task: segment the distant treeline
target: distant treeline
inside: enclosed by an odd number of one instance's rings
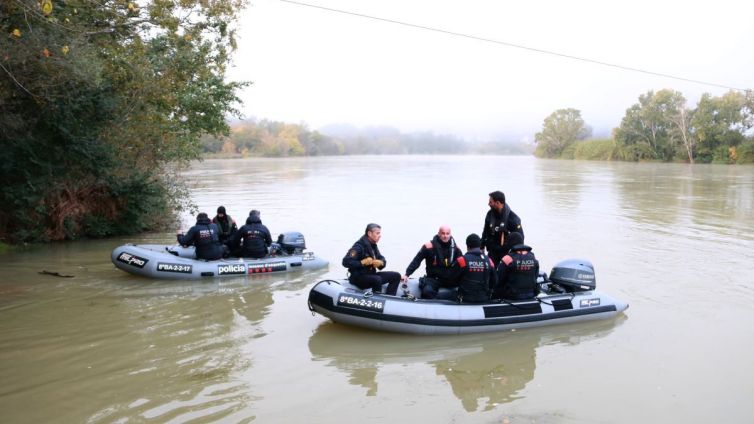
[[[231,132],[229,136],[219,137],[207,136],[202,139],[203,151],[207,154],[223,157],[271,157],[382,154],[388,155],[397,154],[531,154],[532,147],[525,144],[515,144],[500,142],[473,143],[451,135],[440,135],[429,132],[405,134],[391,128],[382,128],[378,131],[365,131],[334,136],[311,130],[305,125],[263,120],[249,119],[231,124]]]
[[[688,108],[681,92],[666,89],[655,92],[651,91],[639,96],[639,102],[628,108],[619,126],[613,130],[611,139],[590,140],[591,130],[581,117],[580,111],[573,109],[561,109],[554,112],[544,120],[542,131],[537,133],[535,155],[539,157],[550,158],[601,160],[648,161],[736,164],[754,163],[754,95],[751,90],[746,92],[732,91],[718,97],[704,94],[695,108]]]

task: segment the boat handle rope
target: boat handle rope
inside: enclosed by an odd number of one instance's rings
[[[541,303],[546,304],[544,305],[555,306],[551,303],[549,303],[539,298],[537,298],[535,299]],[[572,301],[575,296],[575,294],[573,293],[567,293],[570,297],[571,299]]]
[[[334,283],[340,285],[338,281],[330,279],[325,279],[327,280],[322,280],[318,282],[313,286],[311,290],[315,289],[319,284],[326,283]],[[314,317],[315,312],[312,304],[311,301],[307,301],[308,307]]]

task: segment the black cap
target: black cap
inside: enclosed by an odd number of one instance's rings
[[[258,210],[251,210],[249,214],[250,217],[259,217],[261,216],[261,212]]]
[[[495,201],[499,201],[503,203],[505,203],[505,195],[503,192],[499,191],[494,191],[490,193],[489,192],[489,197],[490,197]]]
[[[521,233],[517,232],[511,232],[508,236],[507,243],[511,248],[516,245],[523,244],[524,240],[524,238]]]
[[[196,216],[197,220],[204,219],[208,219],[208,217],[207,213],[203,212],[201,212]]]
[[[467,248],[477,248],[481,247],[481,240],[480,238],[477,234],[473,233],[468,236],[467,235],[466,242]]]
[[[217,209],[217,213],[220,214],[226,215],[226,210],[224,206],[219,206]]]

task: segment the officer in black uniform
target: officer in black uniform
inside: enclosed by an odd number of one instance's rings
[[[385,294],[396,295],[401,276],[398,272],[388,271],[377,271],[384,269],[386,264],[386,259],[379,251],[377,244],[381,237],[381,227],[377,224],[371,223],[367,225],[364,236],[359,239],[346,254],[342,261],[343,266],[349,269],[349,279],[350,283],[364,290],[372,288],[373,292],[381,292],[382,285],[386,283],[389,284]]]
[[[229,238],[238,230],[236,222],[227,214],[224,206],[220,206],[217,210],[217,215],[211,221],[218,226],[220,242],[226,243]]]
[[[458,295],[458,300],[463,303],[485,303],[490,301],[490,293],[497,281],[495,268],[492,260],[480,250],[481,240],[479,236],[472,233],[466,238],[467,253],[457,259],[454,273],[459,286]]]
[[[514,231],[524,235],[520,218],[509,207],[505,202],[505,195],[500,191],[495,191],[489,194],[489,199],[488,204],[490,208],[485,218],[484,228],[481,239],[482,241],[482,249],[486,249],[489,255],[497,266],[502,258],[510,249],[511,245],[507,238],[510,233]]]
[[[243,241],[240,251],[236,253],[243,257],[258,258],[264,258],[268,253],[268,248],[271,244],[272,240],[270,232],[266,226],[262,224],[260,216],[262,214],[257,210],[252,210],[244,225],[228,239],[231,250],[237,249],[241,240]]]
[[[453,288],[458,286],[453,277],[452,267],[458,257],[462,256],[462,250],[456,246],[455,241],[451,235],[451,231],[450,227],[444,225],[439,228],[438,234],[434,236],[432,240],[423,245],[412,261],[408,266],[402,280],[407,280],[412,273],[418,268],[424,259],[425,263],[426,277],[420,278],[420,284],[422,292],[421,297],[430,299],[437,298],[440,287]],[[452,298],[456,299],[456,293],[451,293]]]
[[[493,298],[498,299],[520,300],[531,299],[535,297],[537,293],[537,280],[539,272],[539,263],[534,254],[530,251],[533,249],[523,243],[523,238],[517,231],[510,234],[509,239],[513,246],[508,255],[504,256],[498,268],[499,281],[493,293]]]
[[[218,230],[217,226],[210,221],[207,214],[203,212],[197,215],[196,225],[190,228],[185,235],[179,232],[177,235],[177,240],[181,245],[186,246],[194,245],[197,259],[214,260],[222,258],[227,252],[227,248],[219,241]]]

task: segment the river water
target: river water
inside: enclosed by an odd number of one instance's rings
[[[539,160],[529,157],[367,156],[289,159],[206,160],[186,173],[196,205],[211,215],[221,203],[238,221],[257,208],[273,234],[293,229],[304,233],[310,250],[330,261],[329,269],[306,274],[268,275],[195,282],[165,282],[130,276],[110,264],[110,250],[123,243],[172,243],[173,233],[27,247],[0,257],[0,423],[138,423],[464,422],[526,423],[749,422],[754,412],[754,330],[754,275],[754,167],[705,165],[645,164]],[[522,217],[527,243],[533,246],[545,272],[565,257],[588,258],[595,264],[598,288],[631,304],[617,320],[490,334],[458,336],[406,336],[348,328],[309,313],[306,301],[309,289],[319,279],[345,277],[340,260],[370,221],[383,225],[382,250],[389,269],[403,272],[417,250],[447,223],[461,245],[470,232],[481,232],[489,191],[503,189],[513,210]],[[68,279],[38,273],[43,270],[74,276]],[[183,226],[186,230],[194,220],[186,215]]]

